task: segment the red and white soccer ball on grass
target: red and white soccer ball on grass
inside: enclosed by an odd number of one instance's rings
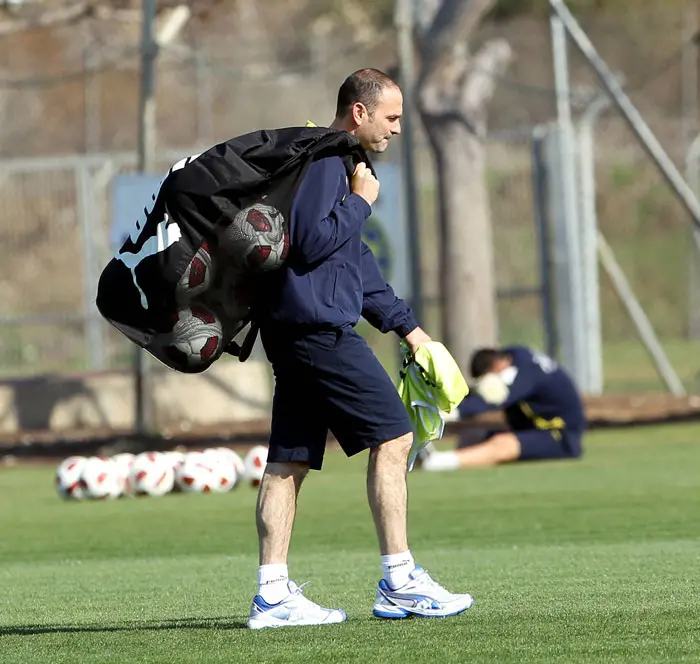
[[[172,463],[165,454],[157,452],[145,452],[136,456],[130,469],[129,480],[131,493],[137,496],[162,496],[172,491],[174,484],[175,475]]]
[[[243,458],[231,449],[223,447],[187,452],[178,451],[158,452],[146,452],[136,455],[124,453],[108,457],[93,457],[71,456],[60,463],[56,471],[55,479],[58,495],[67,500],[89,500],[112,499],[122,496],[151,497],[162,496],[174,491],[190,493],[226,493],[245,483],[257,488],[263,475],[267,458],[267,447],[259,445],[252,448]]]
[[[249,451],[243,460],[235,451],[224,447],[212,448],[201,451],[193,451],[186,454],[184,461],[176,473],[176,484],[181,491],[189,493],[217,493],[228,492],[246,482],[254,487],[258,486],[266,465],[267,453],[267,446],[256,446]]]
[[[268,447],[259,445],[249,450],[245,457],[244,463],[245,465],[245,475],[250,484],[255,487],[259,486],[263,476],[267,462]]]
[[[235,466],[231,463],[227,463],[217,449],[201,451],[189,452],[185,457],[184,462],[178,470],[176,480],[181,491],[189,493],[222,493],[230,491],[235,487],[237,478]]]
[[[82,456],[70,456],[62,461],[57,468],[55,477],[56,489],[60,496],[65,499],[75,500],[79,500],[86,497],[80,482],[83,469],[88,459]]]
[[[116,463],[111,458],[94,456],[86,459],[82,464],[79,482],[83,497],[95,500],[104,499],[113,499],[119,497],[123,491],[123,487],[120,481],[119,471]]]

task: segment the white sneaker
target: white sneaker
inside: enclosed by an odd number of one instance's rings
[[[424,617],[445,617],[459,614],[471,607],[475,602],[470,594],[452,594],[431,578],[427,571],[420,567],[411,572],[409,583],[398,589],[391,589],[384,579],[379,582],[376,601],[373,610],[374,616],[381,618],[389,618],[393,619],[406,618],[412,615]]]
[[[272,628],[290,626],[315,625],[338,623],[344,622],[346,618],[345,612],[339,609],[329,609],[322,607],[303,596],[302,587],[298,587],[292,580],[288,582],[289,595],[279,603],[270,605],[259,595],[254,596],[247,628],[254,629]]]
[[[438,472],[453,471],[459,469],[459,460],[456,453],[453,451],[435,451],[422,461],[421,468],[423,470],[431,472]]]

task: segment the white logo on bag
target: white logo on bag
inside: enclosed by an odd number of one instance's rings
[[[130,270],[133,282],[140,294],[141,304],[144,309],[148,309],[148,301],[145,293],[138,283],[135,270],[138,265],[146,258],[161,253],[181,239],[182,235],[181,230],[177,223],[173,222],[168,225],[170,219],[166,213],[164,220],[159,222],[155,230],[155,235],[148,238],[136,253],[121,250],[116,257]],[[135,240],[132,233],[131,240],[134,244],[139,239],[137,235]]]
[[[145,259],[163,252],[182,238],[182,231],[178,224],[165,213],[163,218],[157,225],[153,235],[148,238],[137,252],[131,252],[121,248],[116,256],[131,272],[132,280],[140,295],[141,304],[144,309],[149,309],[147,296],[137,281],[136,268]],[[161,188],[168,176],[174,172],[180,170],[200,156],[201,153],[183,159],[174,164],[159,184],[157,191],[152,195],[150,208],[145,206],[129,236],[131,242],[134,246],[139,242],[148,222],[149,217],[152,213]]]

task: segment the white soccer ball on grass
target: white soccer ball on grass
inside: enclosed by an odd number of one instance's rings
[[[177,471],[176,482],[182,492],[195,493],[220,493],[230,491],[236,484],[236,473],[234,465],[216,449],[211,448],[206,450],[187,453],[184,463]]]
[[[240,455],[230,448],[222,447],[214,448],[217,453],[218,452],[224,464],[228,464],[234,468],[235,476],[234,487],[239,485],[244,479],[246,471],[244,462]]]
[[[80,482],[83,469],[87,462],[87,458],[82,456],[70,456],[62,461],[57,468],[55,478],[56,489],[60,497],[69,500],[79,500],[85,498],[85,493]]]
[[[175,474],[172,466],[166,456],[157,452],[146,452],[137,455],[133,462],[130,473],[129,480],[133,493],[138,496],[162,496],[173,490]]]
[[[259,486],[263,476],[267,462],[268,450],[268,446],[258,445],[250,449],[246,455],[244,460],[246,480],[254,487]]]
[[[113,456],[112,459],[117,468],[118,478],[122,491],[122,495],[130,495],[132,492],[130,480],[130,476],[131,468],[135,459],[135,455],[131,453],[120,453]]]
[[[87,498],[95,500],[111,499],[119,497],[122,492],[122,486],[119,477],[119,470],[116,463],[110,458],[93,456],[88,458],[82,469],[80,480],[80,484],[84,493]]]

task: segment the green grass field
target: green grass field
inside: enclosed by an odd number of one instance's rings
[[[580,462],[525,465],[436,476],[418,472],[410,475],[412,548],[418,560],[447,586],[473,592],[477,605],[461,616],[444,620],[378,621],[370,613],[380,569],[364,491],[364,459],[345,460],[338,452],[329,453],[326,471],[312,476],[301,496],[290,567],[297,582],[312,581],[306,592],[313,600],[347,609],[348,622],[342,625],[257,632],[243,630],[255,584],[257,559],[253,514],[255,492],[246,486],[229,495],[171,495],[158,499],[124,500],[107,503],[63,503],[53,494],[52,467],[0,468],[0,663],[117,663],[317,662],[321,663],[466,662],[700,662],[700,486],[698,426],[684,425],[621,431],[598,431],[589,436],[586,457]]]

